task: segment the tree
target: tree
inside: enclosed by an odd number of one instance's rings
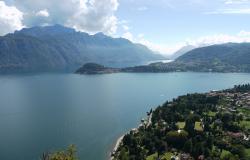
[[[175,147],[178,148],[182,148],[186,141],[188,137],[188,133],[185,131],[178,132],[176,131],[172,131],[168,132],[166,136],[167,142],[171,144]]]
[[[207,139],[207,143],[206,143],[208,148],[209,148],[211,151],[214,143],[214,139],[212,135],[209,135]]]
[[[205,150],[205,149],[202,143],[200,142],[199,142],[195,144],[193,148],[193,154],[196,158],[200,155],[203,155]]]
[[[193,148],[193,144],[191,139],[190,139],[187,141],[186,142],[184,145],[183,150],[188,153],[192,153]]]
[[[158,154],[158,159],[160,155],[164,154],[167,148],[167,143],[163,141],[158,141],[160,142],[156,143],[156,147]]]
[[[232,146],[231,152],[232,154],[236,154],[240,157],[242,158],[246,157],[245,148],[243,145],[236,145]]]
[[[191,136],[195,134],[195,128],[194,130],[195,126],[195,121],[193,116],[191,115],[186,119],[185,128],[184,128]]]
[[[232,154],[232,153],[228,153],[222,157],[222,160],[239,160],[239,157]]]
[[[125,148],[122,148],[119,155],[119,159],[122,160],[129,160],[129,156],[128,153],[127,153]]]
[[[54,153],[44,153],[41,159],[42,160],[78,160],[77,156],[76,155],[76,147],[74,145],[70,145],[67,149],[68,150],[62,151],[58,151]]]

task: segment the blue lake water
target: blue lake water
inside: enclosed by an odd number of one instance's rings
[[[137,126],[141,118],[145,117],[147,111],[163,103],[168,100],[180,95],[192,92],[203,92],[231,87],[236,84],[250,83],[250,74],[212,73],[166,73],[152,74],[148,73],[142,74],[119,73],[117,74],[95,75],[55,74],[23,75],[4,75],[0,76],[0,160],[38,160],[40,155],[45,151],[51,151],[62,148],[74,143],[77,147],[79,158],[86,160],[103,160],[107,159],[109,153],[117,138],[129,129]]]

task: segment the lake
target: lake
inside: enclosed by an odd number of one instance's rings
[[[51,151],[64,148],[70,144],[76,144],[79,157],[83,160],[105,160],[118,137],[138,125],[141,119],[146,116],[146,112],[154,108],[168,100],[183,94],[197,92],[204,92],[232,87],[236,84],[250,83],[250,74],[229,73],[149,73],[116,73],[118,74],[95,75],[55,74],[19,75],[4,75],[0,76],[0,160],[38,160],[40,155],[45,151]]]

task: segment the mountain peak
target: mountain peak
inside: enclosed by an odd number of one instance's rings
[[[94,34],[95,37],[104,38],[108,37],[102,32],[97,32],[99,33]]]
[[[29,28],[25,28],[19,31],[17,31],[13,34],[22,34],[38,37],[48,35],[53,35],[51,36],[55,35],[66,34],[77,32],[74,29],[63,26],[59,24],[55,24],[57,25],[47,26],[37,26]]]

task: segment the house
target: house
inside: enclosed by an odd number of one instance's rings
[[[245,137],[244,133],[240,132],[235,132],[237,133],[231,132],[227,132],[227,133],[230,137],[235,138],[244,139],[244,135]]]
[[[190,154],[182,153],[180,156],[180,160],[189,160],[191,158]]]
[[[205,156],[204,155],[200,155],[198,158],[198,160],[205,160]]]
[[[177,155],[173,155],[173,157],[172,155],[170,159],[173,160],[179,160],[179,157]]]

